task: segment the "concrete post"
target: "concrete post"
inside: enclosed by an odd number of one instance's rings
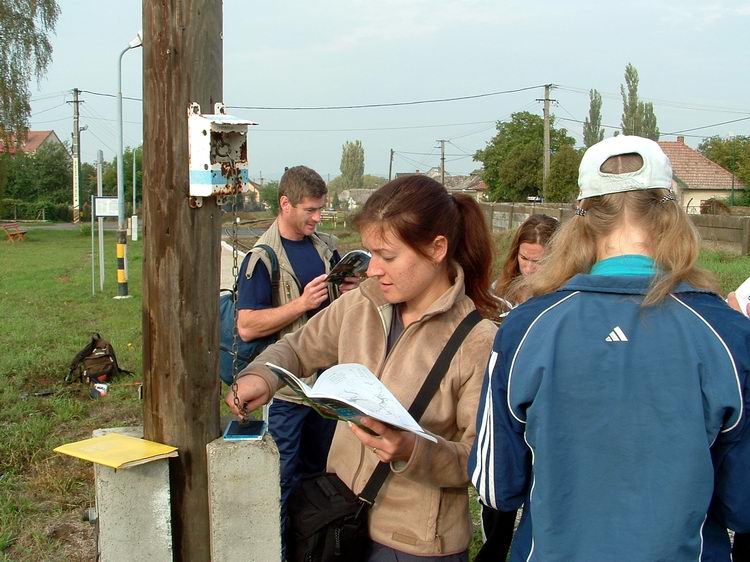
[[[267,434],[262,441],[225,441],[222,437],[206,444],[207,455],[211,562],[264,562],[281,560],[279,462],[278,451],[271,437]]]
[[[163,459],[125,469],[115,470],[105,466],[95,464],[95,485],[98,522],[98,550],[100,562],[130,562],[136,560],[152,562],[173,562],[169,474],[169,459]],[[94,431],[94,436],[115,432],[139,438],[143,438],[143,429],[139,427],[100,429]]]

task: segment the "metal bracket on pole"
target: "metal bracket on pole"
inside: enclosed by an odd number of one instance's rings
[[[189,205],[193,208],[200,208],[203,204],[202,197],[215,196],[219,205],[223,204],[225,197],[250,191],[248,168],[248,127],[257,123],[226,114],[223,103],[215,103],[213,114],[201,114],[199,103],[191,103],[187,109],[189,144],[189,172],[190,176]]]

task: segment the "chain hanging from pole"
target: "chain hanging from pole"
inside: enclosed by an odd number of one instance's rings
[[[241,196],[241,189],[236,189],[232,196],[231,210],[232,222],[232,276],[235,281],[232,293],[232,305],[233,309],[234,325],[231,356],[232,354],[232,383],[231,388],[233,395],[233,402],[243,420],[249,415],[244,409],[239,400],[238,395],[238,386],[237,379],[238,371],[237,367],[239,338],[237,328],[238,312],[237,308],[238,286],[237,280],[239,275],[238,258],[238,221],[237,198]],[[233,176],[237,179],[239,179],[240,172],[236,167],[234,162],[231,157],[228,157],[230,166],[230,177]]]

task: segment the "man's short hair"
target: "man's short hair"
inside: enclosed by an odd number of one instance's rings
[[[282,196],[286,196],[292,205],[298,205],[305,197],[316,198],[320,198],[325,196],[328,192],[325,182],[319,174],[310,168],[301,165],[293,167],[287,169],[280,180],[279,187],[279,200]]]

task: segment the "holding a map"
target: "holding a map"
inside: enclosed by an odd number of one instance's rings
[[[291,501],[286,537],[287,561],[319,560],[320,549],[342,550],[338,560],[370,562],[418,557],[425,562],[466,562],[472,532],[469,504],[467,463],[476,434],[476,412],[496,326],[484,318],[464,332],[457,329],[478,310],[486,319],[497,307],[489,292],[492,243],[482,210],[471,196],[449,193],[441,184],[424,175],[400,177],[374,192],[352,221],[370,255],[368,265],[359,264],[369,278],[334,301],[298,329],[269,346],[237,376],[237,405],[230,391],[226,402],[235,415],[265,405],[285,383],[321,414],[349,422],[337,424],[327,460],[326,474],[301,481],[295,491],[325,489],[328,499],[334,490],[348,489],[355,500],[366,495],[369,508],[357,509],[356,525],[320,502]],[[335,515],[313,531],[304,525]],[[460,334],[465,338],[447,346],[454,334]]]
[[[366,366],[358,364],[344,364],[336,365],[328,369],[319,376],[312,388],[287,370],[270,363],[265,364],[310,406],[326,417],[330,417],[345,421],[350,421],[369,431],[359,420],[364,416],[369,416],[393,427],[412,432],[433,442],[437,442],[436,438],[426,433],[404,407]]]

